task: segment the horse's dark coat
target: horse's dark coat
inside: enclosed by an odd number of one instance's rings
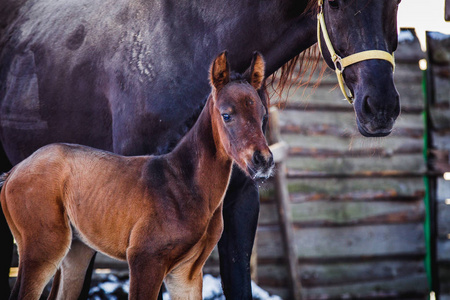
[[[207,80],[208,64],[215,55],[224,49],[228,50],[232,69],[242,73],[250,61],[254,50],[260,51],[266,59],[266,74],[270,75],[285,63],[316,42],[316,18],[314,9],[302,15],[308,1],[156,1],[141,0],[101,1],[86,0],[70,1],[24,0],[3,0],[0,4],[0,137],[4,150],[12,164],[17,164],[39,147],[54,142],[80,143],[126,155],[159,154],[168,152],[190,128],[201,110],[209,90]],[[257,222],[259,206],[257,186],[239,171],[235,171],[224,204],[225,231],[219,245],[222,277],[227,298],[250,299],[249,261]],[[396,45],[396,0],[335,0],[339,8],[332,8],[325,0],[325,16],[336,51],[343,56],[365,49],[378,48],[394,52]],[[356,98],[355,107],[359,129],[364,135],[375,136],[389,132],[399,111],[398,96],[393,84],[392,71],[388,63],[380,61],[366,61],[347,68],[343,75]],[[1,232],[8,238],[7,229],[3,225]]]

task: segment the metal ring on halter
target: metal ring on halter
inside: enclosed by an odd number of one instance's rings
[[[341,73],[343,72],[345,67],[343,66],[342,62],[342,58],[338,55],[336,53],[332,56],[332,60],[334,64],[335,70],[339,70]]]

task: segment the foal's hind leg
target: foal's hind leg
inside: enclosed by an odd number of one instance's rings
[[[40,198],[32,194],[24,195],[14,195],[12,192],[4,197],[2,193],[2,208],[11,230],[17,242],[19,257],[19,273],[10,299],[39,299],[40,296],[47,283],[57,270],[59,265],[69,249],[72,237],[67,217],[62,212],[61,206],[45,203],[52,200]],[[12,187],[6,186],[12,190],[13,183]]]
[[[60,239],[54,239],[54,236],[48,237],[42,237],[39,239],[26,239],[26,241],[18,242],[19,256],[19,273],[13,291],[11,295],[11,299],[39,299],[47,283],[55,273],[58,267],[65,255],[70,244],[70,230],[68,230],[66,236]]]
[[[70,300],[71,299],[79,299],[80,293],[82,289],[87,268],[88,269],[91,259],[96,252],[76,237],[74,237],[69,251],[62,262],[61,266],[54,280],[49,300],[58,299]]]

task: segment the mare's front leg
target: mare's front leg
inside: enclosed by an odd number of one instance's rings
[[[250,259],[258,221],[259,209],[259,195],[257,185],[239,169],[234,167],[229,186],[224,201],[223,213],[224,221],[224,230],[218,245],[220,261],[220,270],[224,292],[226,299],[252,299],[250,269]]]

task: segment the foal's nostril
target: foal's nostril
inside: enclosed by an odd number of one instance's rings
[[[268,165],[271,166],[274,164],[273,155],[271,154],[268,161]]]
[[[265,160],[260,151],[255,151],[252,158],[252,161],[255,166],[259,166],[264,163]]]

